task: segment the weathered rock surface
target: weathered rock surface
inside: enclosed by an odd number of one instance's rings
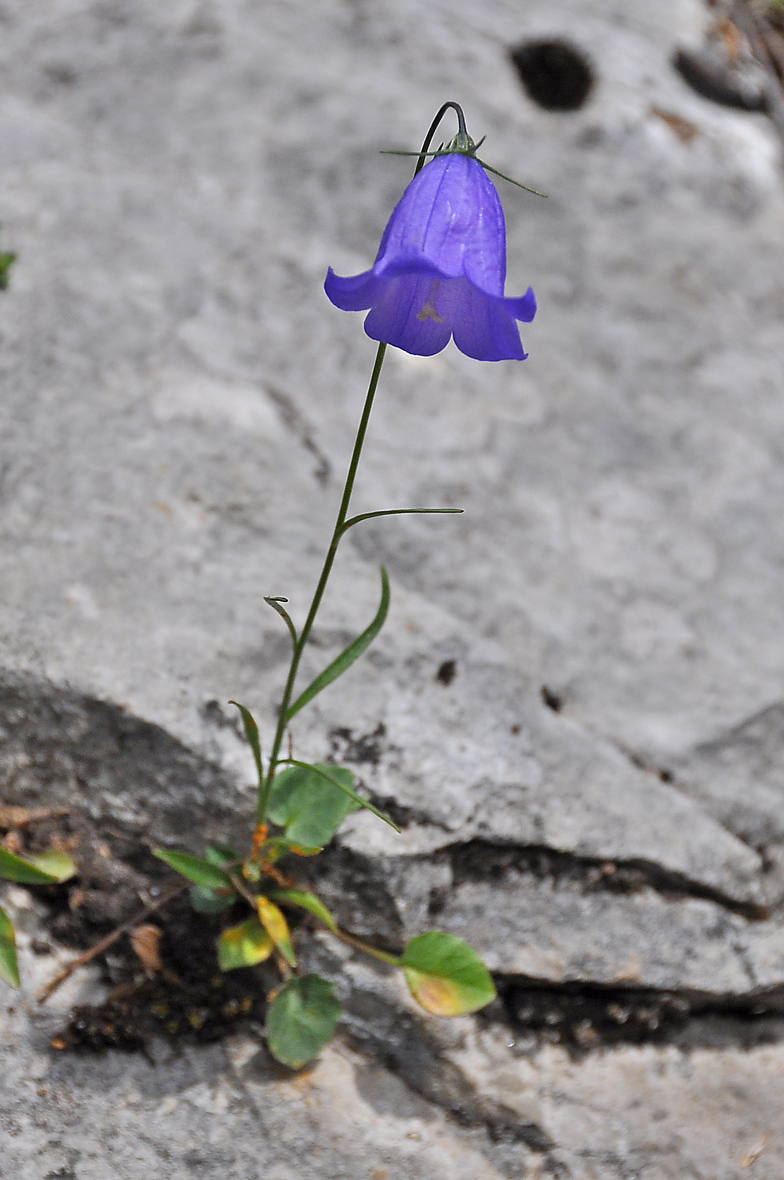
[[[776,138],[764,115],[722,109],[691,93],[670,63],[677,44],[699,44],[707,15],[698,0],[415,4],[344,0],[314,6],[230,0],[3,1],[0,7],[0,248],[19,253],[0,303],[0,780],[8,800],[68,802],[160,841],[238,835],[252,814],[251,765],[225,700],[238,697],[256,711],[268,736],[288,644],[261,595],[286,593],[299,616],[317,573],[373,352],[357,317],[337,313],[320,291],[327,264],[346,274],[368,266],[409,164],[376,154],[381,147],[415,147],[441,101],[459,99],[494,165],[550,193],[547,201],[505,188],[511,293],[535,286],[541,311],[523,335],[532,356],[524,365],[477,365],[450,349],[430,360],[390,355],[357,489],[356,511],[418,503],[461,505],[463,517],[372,521],[350,533],[308,657],[314,672],[373,616],[379,560],[393,575],[393,611],[371,654],[296,721],[297,751],[342,758],[402,821],[398,838],[367,815],[353,816],[326,862],[323,888],[348,925],[394,942],[435,922],[474,940],[498,975],[506,1004],[481,1018],[440,1025],[417,1014],[393,982],[326,943],[314,950],[344,989],[344,1036],[303,1079],[282,1079],[253,1038],[155,1056],[56,1057],[46,1046],[66,1004],[97,985],[88,972],[47,1015],[16,995],[4,1003],[2,1171],[25,1179],[183,1177],[561,1176],[581,1180],[784,1177],[781,1105],[784,986],[784,575],[781,501],[784,187]],[[596,81],[586,106],[570,114],[543,111],[524,95],[508,52],[539,36],[565,36],[590,58]],[[585,1014],[592,1003],[625,1014],[624,995],[637,1011],[671,1003],[683,1018],[632,1045],[603,1039]],[[31,953],[41,915],[32,904],[19,912],[27,994],[55,967],[52,954]],[[551,1039],[525,1028],[517,987],[566,1007]]]

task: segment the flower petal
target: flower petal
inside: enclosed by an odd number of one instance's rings
[[[374,267],[375,272],[383,271],[394,260],[415,254],[429,261],[443,274],[456,278],[465,273],[481,288],[493,294],[502,295],[505,276],[505,230],[502,207],[496,190],[476,158],[450,152],[429,162],[409,184],[391,216],[384,233]]]
[[[507,359],[524,360],[527,355],[523,350],[513,312],[507,305],[518,302],[488,295],[464,279],[453,323],[454,341],[459,350],[471,358],[484,361],[495,361]]]
[[[382,293],[365,319],[365,332],[373,339],[385,342],[415,355],[433,355],[443,349],[450,339],[452,325],[450,317],[446,315],[438,296],[439,288],[448,288],[450,280],[442,281],[428,276],[407,274],[378,280],[383,284]]]
[[[340,309],[346,311],[366,310],[371,307],[377,294],[379,282],[372,269],[354,276],[343,277],[336,275],[330,266],[324,285],[325,292],[332,303]]]
[[[531,322],[534,318],[537,308],[536,298],[533,290],[530,286],[522,297],[516,298],[505,298],[504,303],[509,312],[516,319],[525,322]]]

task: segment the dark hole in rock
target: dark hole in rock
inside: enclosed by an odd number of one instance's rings
[[[563,699],[555,693],[550,690],[547,686],[542,686],[541,691],[542,699],[546,706],[556,712],[560,712],[563,706]]]
[[[567,42],[559,39],[526,42],[511,50],[511,59],[530,98],[544,109],[554,111],[576,111],[584,105],[594,85],[594,73],[588,60],[582,52]]]
[[[692,51],[681,49],[676,52],[673,58],[673,66],[690,88],[702,97],[724,106],[750,111],[765,112],[768,104],[764,92],[761,88],[759,76],[754,71],[744,70],[708,51]]]
[[[440,683],[447,686],[453,681],[457,672],[457,664],[455,660],[451,659],[443,662],[437,671],[435,679]]]

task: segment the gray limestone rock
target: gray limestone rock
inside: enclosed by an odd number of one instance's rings
[[[456,97],[493,165],[549,193],[546,201],[505,186],[510,294],[534,285],[541,310],[524,332],[526,364],[478,365],[450,348],[433,359],[389,355],[357,488],[356,511],[420,503],[464,507],[464,516],[368,521],[348,535],[302,674],[313,674],[373,617],[380,560],[393,577],[393,611],[373,650],[293,725],[298,753],[342,759],[401,823],[399,838],[367,814],[353,816],[324,860],[321,887],[348,927],[394,944],[434,923],[472,938],[497,973],[503,1001],[483,1016],[441,1023],[418,1014],[396,981],[324,940],[308,952],[340,985],[347,1013],[338,1040],[301,1079],[277,1072],[253,1031],[214,1046],[98,1056],[58,1055],[47,1046],[70,1004],[102,994],[99,975],[84,971],[43,1011],[30,996],[69,952],[38,947],[45,915],[22,889],[8,893],[20,927],[25,993],[3,993],[1,1170],[25,1180],[169,1177],[560,1177],[578,1180],[784,1179],[781,1127],[784,851],[784,578],[781,500],[784,189],[778,141],[765,115],[719,107],[691,91],[671,63],[679,46],[699,52],[708,15],[700,0],[419,3],[335,0],[320,5],[248,0],[3,0],[0,4],[0,249],[18,253],[0,302],[0,777],[4,802],[76,806],[146,843],[241,839],[253,817],[252,767],[228,699],[253,707],[268,743],[287,658],[287,638],[261,596],[286,593],[299,619],[316,578],[373,353],[360,321],[329,306],[320,287],[328,264],[344,275],[367,267],[411,165],[378,150],[417,147],[437,106]],[[569,40],[595,79],[585,105],[571,112],[540,109],[524,91],[510,52],[542,37]],[[603,1014],[636,1027],[639,1044],[608,1035]],[[523,993],[540,997],[542,1025],[525,1027]]]

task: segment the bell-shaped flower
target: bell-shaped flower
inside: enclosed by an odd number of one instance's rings
[[[388,221],[373,268],[356,276],[340,277],[329,269],[324,288],[332,304],[345,311],[369,310],[364,326],[368,336],[416,355],[432,355],[442,350],[452,335],[459,350],[477,360],[525,359],[516,321],[532,321],[537,305],[532,288],[519,298],[505,298],[506,238],[503,210],[495,186],[474,154],[447,150],[425,165],[409,184]]]

